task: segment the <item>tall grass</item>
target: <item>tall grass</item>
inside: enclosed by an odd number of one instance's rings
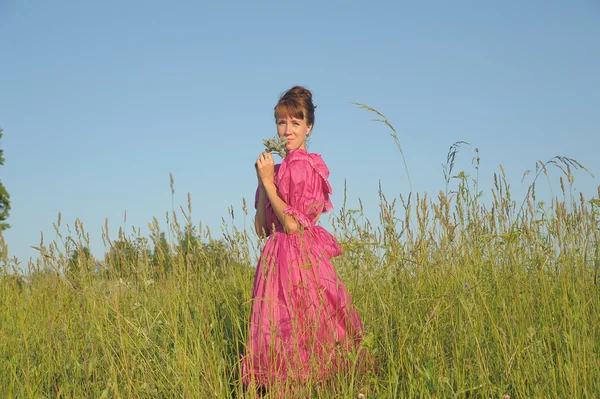
[[[448,185],[435,196],[414,193],[389,199],[381,191],[378,223],[369,222],[362,208],[348,209],[345,198],[330,222],[346,253],[333,261],[353,297],[367,332],[363,345],[377,361],[377,373],[347,372],[325,386],[309,388],[304,395],[317,398],[485,397],[496,398],[600,397],[600,294],[597,277],[600,267],[600,199],[573,195],[573,171],[582,167],[571,159],[558,157],[538,165],[534,182],[524,199],[513,199],[503,170],[495,175],[491,196],[481,196],[477,182],[462,172],[452,174],[458,144],[451,148],[445,170]],[[151,237],[121,231],[114,242],[104,228],[103,238],[111,250],[99,264],[85,250],[90,241],[81,221],[66,233],[58,220],[56,241],[39,244],[40,259],[19,274],[0,236],[0,392],[2,398],[158,398],[258,397],[254,391],[245,391],[240,381],[240,358],[246,343],[255,252],[262,244],[250,233],[226,224],[221,239],[215,240],[204,226],[192,235],[190,199],[188,209],[168,212],[169,231],[161,233],[157,219],[150,223]],[[536,179],[548,174],[551,165],[559,167],[561,191],[547,203],[536,199]]]

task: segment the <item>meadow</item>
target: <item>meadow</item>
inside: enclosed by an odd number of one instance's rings
[[[304,398],[495,398],[600,398],[600,288],[597,281],[600,270],[600,186],[597,197],[587,199],[573,192],[574,173],[585,169],[573,159],[558,157],[537,165],[525,198],[513,199],[502,168],[494,175],[493,190],[483,196],[479,189],[476,159],[472,176],[453,169],[459,143],[451,147],[444,170],[447,186],[435,195],[412,193],[392,199],[380,193],[379,221],[368,221],[361,206],[351,210],[343,199],[329,220],[346,253],[332,260],[353,298],[367,331],[361,348],[377,362],[377,369],[367,372],[353,367],[324,384],[310,384],[302,392]],[[240,358],[246,341],[256,252],[262,244],[251,231],[226,226],[216,239],[207,227],[191,225],[191,198],[187,206],[168,213],[169,230],[160,232],[158,220],[150,221],[151,236],[143,237],[135,230],[111,238],[103,228],[103,238],[110,251],[98,262],[88,252],[89,238],[81,221],[68,228],[56,221],[57,240],[37,246],[41,258],[20,273],[0,236],[0,396],[4,398],[255,398],[256,391],[246,391],[240,381]],[[536,185],[551,173],[557,173],[560,188],[549,202],[536,199]],[[245,217],[251,220],[254,212],[244,207]],[[265,397],[278,397],[272,391]]]

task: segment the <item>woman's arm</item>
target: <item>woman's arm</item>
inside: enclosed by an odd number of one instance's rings
[[[258,199],[256,212],[255,219],[255,231],[259,237],[263,238],[269,235],[269,231],[267,227],[266,218],[266,205],[265,207],[266,193],[264,187],[261,185],[259,185]]]
[[[291,216],[285,213],[284,211],[287,205],[279,196],[277,192],[277,189],[273,181],[264,182],[264,189],[274,211],[276,215],[283,227],[285,233],[289,234],[293,234],[297,233],[298,229],[298,224],[296,220]]]
[[[287,205],[278,195],[277,188],[274,182],[274,161],[269,151],[261,153],[255,165],[260,188],[259,195],[259,205],[257,208],[257,214],[255,220],[255,227],[258,229],[257,234],[261,237],[268,236],[271,232],[273,226],[266,226],[266,214],[265,210],[261,210],[261,205],[264,209],[265,200],[270,201],[272,207],[278,219],[282,225],[286,234],[295,234],[298,230],[298,224],[294,218],[284,212]]]

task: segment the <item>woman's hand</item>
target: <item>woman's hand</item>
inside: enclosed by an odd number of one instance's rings
[[[265,187],[265,184],[272,183],[274,180],[274,161],[272,156],[269,151],[265,151],[260,154],[255,164],[257,175],[258,181],[261,187]]]

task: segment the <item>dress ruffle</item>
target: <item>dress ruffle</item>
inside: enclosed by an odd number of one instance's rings
[[[313,224],[311,220],[299,210],[291,205],[287,205],[284,210],[284,213],[291,216],[295,218],[300,225],[305,228],[310,227],[312,227]]]

